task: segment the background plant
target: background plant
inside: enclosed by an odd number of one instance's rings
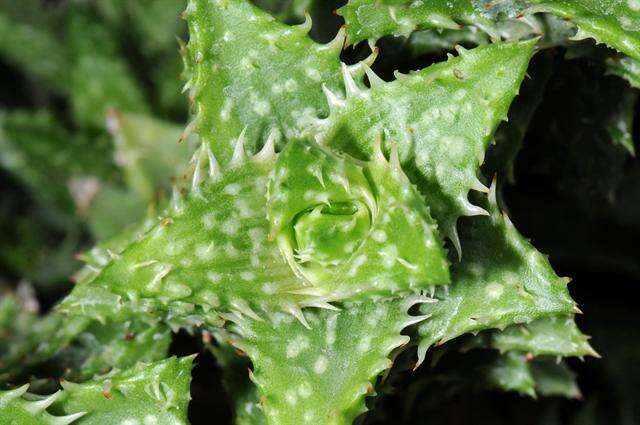
[[[19,423],[185,423],[188,400],[192,424],[209,420],[212,406],[239,423],[351,423],[413,423],[432,416],[454,421],[598,423],[603,418],[625,424],[638,422],[635,369],[623,366],[637,359],[631,310],[624,292],[637,277],[638,165],[633,158],[640,16],[634,2],[467,2],[352,1],[346,4],[306,1],[249,3],[244,1],[113,1],[9,2],[0,3],[2,102],[0,158],[3,167],[0,254],[3,298],[0,304],[0,380],[8,391],[0,393],[0,414]],[[597,355],[572,319],[578,308],[567,292],[565,274],[576,278],[570,290],[587,314],[578,320],[605,360],[556,362],[556,358]],[[186,390],[191,359],[163,358],[200,352],[190,392]],[[550,257],[556,269],[517,231],[511,221]],[[70,296],[48,312],[69,290],[68,276],[77,284]],[[485,407],[499,401],[506,407],[499,412]],[[512,395],[545,396],[536,401]],[[52,377],[74,382],[58,386]]]

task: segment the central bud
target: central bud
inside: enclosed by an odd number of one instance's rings
[[[328,300],[360,300],[406,293],[449,282],[448,266],[445,253],[434,222],[423,200],[402,172],[397,158],[390,164],[378,148],[372,161],[364,162],[332,151],[312,141],[290,141],[279,155],[269,187],[267,215],[271,226],[270,237],[276,240],[283,257],[301,280],[302,289],[292,289],[298,294],[311,297],[306,301],[310,305]]]
[[[296,258],[305,269],[314,274],[322,274],[322,270],[328,267],[339,266],[347,262],[349,258],[366,238],[371,226],[371,219],[368,209],[364,203],[357,201],[343,202],[330,205],[320,205],[299,215],[295,221],[294,228]]]

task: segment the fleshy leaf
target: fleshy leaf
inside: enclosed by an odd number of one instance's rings
[[[134,239],[108,255],[95,271],[81,280],[59,308],[68,313],[87,315],[102,322],[108,319],[125,320],[141,315],[149,320],[158,313],[177,326],[220,325],[220,313],[232,313],[257,318],[259,312],[286,311],[301,318],[300,308],[306,306],[333,308],[327,302],[369,299],[375,296],[414,292],[435,284],[448,282],[448,264],[434,224],[416,191],[402,173],[396,159],[390,165],[380,151],[377,159],[362,166],[341,161],[327,164],[338,168],[320,169],[320,176],[308,174],[308,165],[318,165],[295,155],[295,167],[288,153],[307,149],[316,155],[329,155],[313,142],[295,144],[283,153],[277,173],[277,186],[289,185],[290,190],[305,185],[301,177],[324,181],[327,171],[325,188],[337,197],[329,207],[337,209],[338,219],[356,211],[343,209],[348,191],[341,185],[345,183],[359,199],[359,207],[369,209],[348,222],[349,237],[342,243],[359,235],[364,242],[354,248],[353,259],[334,250],[336,241],[325,241],[319,251],[345,262],[330,272],[313,271],[321,278],[309,281],[310,273],[301,273],[295,260],[287,261],[294,254],[278,247],[279,242],[268,236],[270,229],[267,212],[267,179],[277,165],[271,137],[261,152],[250,158],[245,158],[242,134],[230,164],[223,172],[205,143],[194,157],[193,185],[187,196],[177,195],[172,204],[155,223],[138,232]],[[311,204],[283,204],[275,194],[271,204],[282,211],[271,209],[272,224],[276,222],[274,211],[287,216],[289,220],[300,213],[308,216],[298,220],[298,243],[313,244],[316,235],[306,221],[315,219],[309,209],[317,206],[315,198]],[[401,229],[418,237],[417,247],[394,238]],[[366,264],[362,262],[379,251],[384,251],[380,264]],[[396,248],[380,245],[382,239],[397,241]],[[277,189],[277,193],[297,198],[296,193]],[[328,213],[325,224],[335,219]],[[332,153],[327,159],[338,161]]]
[[[513,350],[532,354],[536,356],[541,355],[566,356],[576,356],[581,357],[587,355],[598,356],[588,342],[589,338],[580,331],[571,316],[549,316],[523,325],[513,325],[500,332],[496,332],[492,337],[491,346],[503,352]]]
[[[232,156],[234,139],[246,127],[247,149],[251,151],[275,129],[287,138],[297,138],[300,134],[301,123],[328,114],[329,110],[322,93],[322,83],[335,91],[341,88],[339,54],[343,46],[344,32],[339,33],[334,41],[324,45],[316,43],[307,36],[312,22],[292,27],[278,22],[270,15],[245,0],[191,0],[185,12],[190,31],[187,60],[189,77],[187,87],[196,106],[195,125],[203,140],[209,142],[221,163],[226,163]]]
[[[470,219],[461,226],[461,238],[464,255],[463,260],[452,267],[452,283],[447,292],[438,296],[440,302],[422,306],[422,313],[432,316],[420,326],[419,360],[423,359],[427,348],[435,343],[442,343],[465,333],[494,328],[504,328],[512,324],[527,323],[542,317],[559,314],[571,315],[576,308],[566,288],[568,280],[557,276],[552,269],[547,259],[528,243],[524,239],[513,226],[508,217],[500,212],[495,199],[495,182],[487,206],[490,216]]]
[[[484,367],[488,384],[495,386],[500,389],[506,391],[513,391],[533,397],[535,396],[535,381],[525,355],[517,352],[508,352],[496,358],[491,364]]]
[[[449,282],[446,255],[435,224],[416,189],[410,183],[400,168],[396,155],[388,163],[379,148],[371,162],[360,162],[347,157],[341,157],[312,142],[290,142],[278,158],[269,192],[268,214],[274,235],[283,254],[295,271],[321,296],[337,294],[343,299],[369,299],[374,295],[387,296],[414,291]]]
[[[47,376],[64,377],[75,380],[85,380],[97,374],[105,373],[114,368],[128,368],[140,361],[155,361],[166,357],[171,339],[171,334],[166,326],[160,324],[148,325],[138,321],[123,323],[110,323],[103,325],[78,317],[67,318],[55,312],[41,318],[22,301],[11,295],[6,295],[0,302],[0,332],[2,339],[0,346],[0,383],[15,383],[27,378],[32,374],[38,375],[46,364]]]
[[[141,423],[145,421],[153,423],[187,425],[187,406],[190,399],[190,385],[193,356],[181,358],[171,358],[153,363],[140,363],[129,369],[110,373],[82,384],[63,382],[63,397],[52,406],[52,411],[67,414],[74,411],[84,411],[88,413],[78,422],[82,425],[122,424],[128,420]]]
[[[521,22],[530,26],[534,33],[541,32],[540,26],[536,24],[534,14],[542,12],[552,14],[577,26],[578,30],[573,39],[593,38],[610,46],[636,59],[640,59],[640,39],[638,32],[640,25],[640,8],[634,1],[618,0],[603,2],[599,0],[568,0],[564,1],[534,0],[489,2],[483,1],[459,0],[443,2],[435,2],[403,0],[351,0],[339,10],[346,22],[349,43],[356,43],[365,39],[373,43],[384,35],[408,35],[416,29],[458,29],[465,25],[472,25],[499,39],[506,33],[499,26],[502,20]]]
[[[86,425],[120,425],[124,423],[187,424],[187,406],[189,399],[189,387],[192,356],[180,359],[172,358],[160,362],[147,364],[141,363],[130,369],[111,373],[81,384],[62,382],[63,389],[49,396],[40,396],[25,394],[28,385],[6,392],[0,392],[0,419],[2,423],[28,425],[65,425],[69,424]]]
[[[472,25],[494,36],[499,37],[495,24],[492,19],[482,14],[470,0],[458,0],[443,2],[432,1],[386,0],[382,1],[364,0],[351,0],[339,10],[340,15],[344,17],[346,24],[349,44],[354,44],[364,40],[368,40],[373,43],[383,36],[392,34],[408,36],[411,32],[417,29],[460,29],[463,24]]]
[[[579,28],[573,39],[593,38],[598,42],[605,43],[609,46],[636,59],[640,59],[640,6],[634,0],[612,0],[605,2],[598,0],[568,0],[560,2],[549,0],[530,0],[527,5],[528,9],[523,13],[535,13],[542,12],[551,13],[573,23]]]
[[[544,396],[560,396],[570,398],[579,398],[581,393],[577,384],[575,374],[565,362],[560,362],[553,358],[546,357],[532,359],[520,352],[511,351],[501,355],[482,368],[489,385],[507,391],[514,391],[531,397]]]
[[[408,75],[399,74],[395,82],[383,83],[373,74],[369,73],[372,88],[365,90],[358,89],[349,73],[345,72],[346,99],[339,99],[335,94],[327,95],[335,108],[329,117],[317,124],[323,142],[358,158],[368,157],[373,152],[373,142],[381,133],[388,144],[396,143],[404,170],[425,196],[432,213],[444,234],[457,242],[455,224],[459,216],[485,214],[483,210],[469,203],[466,196],[470,189],[486,190],[476,175],[497,125],[504,118],[522,80],[533,51],[533,42],[519,42],[487,45],[470,50],[459,49],[459,57],[450,57],[447,61]]]
[[[48,397],[31,400],[24,397],[29,386],[28,384],[21,387],[8,391],[0,391],[0,421],[5,424],[36,425],[67,425],[73,423],[78,424],[78,419],[83,416],[86,412],[81,411],[66,415],[52,415],[46,409],[61,396],[60,392],[55,393]]]
[[[272,140],[262,153],[246,159],[240,138],[235,162],[221,171],[206,143],[194,156],[195,167],[191,177],[192,188],[185,196],[177,192],[171,204],[154,223],[136,231],[131,241],[121,246],[121,252],[113,252],[93,275],[78,283],[70,295],[62,303],[60,308],[68,313],[89,315],[102,321],[111,318],[121,321],[140,316],[152,321],[161,315],[177,326],[196,326],[205,322],[211,325],[219,325],[221,321],[217,311],[256,315],[252,308],[278,310],[297,310],[296,301],[305,297],[287,292],[301,287],[298,279],[281,256],[275,242],[266,240],[269,230],[266,212],[267,179],[275,164]]]
[[[545,396],[561,396],[569,398],[581,398],[581,393],[576,381],[576,374],[563,362],[558,362],[552,358],[543,358],[532,361],[530,367],[535,383],[536,392],[540,395]]]
[[[315,309],[304,312],[311,329],[307,329],[288,315],[276,314],[273,322],[252,320],[248,318],[236,321],[236,332],[243,337],[233,344],[248,354],[254,365],[252,379],[258,387],[268,423],[281,424],[321,423],[326,424],[351,424],[355,417],[366,410],[364,402],[365,396],[374,394],[375,377],[391,366],[392,362],[389,357],[392,350],[408,343],[410,337],[400,334],[403,328],[425,318],[421,316],[411,316],[407,312],[412,304],[431,301],[421,296],[410,296],[402,300],[345,304],[344,310],[339,312]]]

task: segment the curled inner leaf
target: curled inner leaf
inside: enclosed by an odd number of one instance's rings
[[[293,269],[311,288],[305,291],[320,296],[332,294],[359,298],[359,294],[387,296],[449,282],[448,267],[444,250],[435,224],[424,201],[402,172],[397,160],[387,161],[378,147],[377,154],[371,162],[364,162],[341,156],[311,142],[299,141],[288,145],[278,158],[269,191],[268,214],[271,225],[271,236],[276,239],[281,251]]]

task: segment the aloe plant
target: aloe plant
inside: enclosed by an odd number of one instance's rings
[[[220,367],[237,424],[347,424],[375,419],[378,403],[391,395],[393,384],[414,372],[415,382],[405,387],[408,399],[419,400],[436,383],[452,382],[468,391],[498,389],[528,396],[582,396],[567,358],[600,357],[574,319],[581,311],[569,293],[568,282],[509,219],[507,184],[515,183],[520,157],[529,158],[530,135],[555,77],[574,68],[571,59],[593,66],[572,81],[577,105],[563,117],[548,119],[556,156],[543,162],[557,177],[557,190],[571,192],[583,178],[585,191],[574,193],[578,212],[599,196],[611,199],[634,151],[633,129],[637,82],[635,61],[640,59],[640,6],[633,2],[549,1],[446,2],[350,0],[336,11],[345,22],[325,44],[312,38],[312,28],[330,29],[323,14],[315,21],[304,9],[327,12],[322,2],[304,1],[190,0],[185,3],[168,0],[153,4],[102,0],[94,3],[65,2],[44,13],[29,2],[30,17],[9,1],[0,10],[0,32],[10,40],[30,40],[49,67],[46,72],[12,46],[1,47],[0,54],[32,79],[41,79],[45,99],[63,98],[69,108],[59,111],[54,102],[0,114],[0,163],[39,207],[50,211],[75,238],[69,248],[96,244],[76,257],[85,264],[70,277],[75,285],[42,316],[32,295],[7,290],[0,305],[0,419],[9,424],[186,424],[191,391],[198,392],[199,380],[189,390],[192,357],[170,357],[185,334],[201,339]],[[399,65],[384,70],[379,59],[392,61],[385,36],[406,37],[405,48],[416,57],[448,52],[411,72]],[[177,50],[182,54],[184,105],[177,103]],[[36,276],[34,261],[11,264],[24,279]],[[176,11],[183,5],[189,40],[170,46],[183,29]],[[438,372],[438,359],[449,356],[466,359]],[[131,60],[116,34],[141,49]],[[159,63],[141,79],[132,66]],[[603,155],[585,160],[579,147]],[[590,45],[584,38],[593,38],[615,50]],[[564,140],[561,125],[574,132],[574,139]],[[593,141],[582,128],[594,128]],[[51,377],[63,379],[59,389]]]

